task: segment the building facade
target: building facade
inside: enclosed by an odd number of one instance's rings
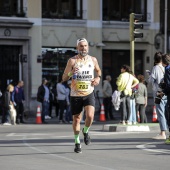
[[[129,22],[129,15],[131,12],[144,14],[144,19],[143,21],[144,27],[143,31],[144,37],[135,41],[135,74],[145,74],[145,70],[151,69],[153,65],[153,56],[156,51],[163,51],[163,35],[160,31],[160,0],[138,0],[137,5],[135,0],[53,0],[0,0],[0,26],[0,73],[1,77],[0,88],[4,90],[7,84],[12,81],[14,83],[22,79],[25,83],[24,89],[26,97],[26,107],[30,110],[35,110],[37,105],[36,96],[38,87],[41,83],[42,77],[46,77],[54,84],[62,74],[68,59],[72,56],[76,54],[76,39],[84,37],[88,40],[90,48],[89,54],[97,58],[103,73],[103,80],[108,73],[112,76],[112,82],[113,88],[116,88],[115,83],[117,77],[120,73],[120,68],[122,64],[130,64]],[[95,90],[99,90],[99,95],[102,96],[102,80],[100,84]]]

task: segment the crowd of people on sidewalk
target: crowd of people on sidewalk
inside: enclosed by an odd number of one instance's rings
[[[145,83],[145,79],[143,75],[139,75],[138,74],[137,79],[130,69],[131,68],[127,65],[122,65],[121,69],[121,73],[117,79],[116,83],[117,85],[117,89],[120,93],[121,92],[119,97],[121,102],[119,103],[120,105],[121,119],[120,124],[126,125],[126,124],[130,125],[138,123],[147,123],[147,117],[145,111],[147,104],[147,88]],[[103,101],[105,112],[106,120],[110,120],[108,119],[114,120],[113,110],[112,112],[113,105],[112,101],[113,95],[112,87],[110,82],[111,80],[111,76],[106,74],[106,78],[103,82]],[[139,113],[140,118],[138,118],[138,114],[136,113]],[[118,96],[113,96],[116,97]]]
[[[143,75],[138,75],[137,78],[133,74],[129,66],[123,65],[121,68],[121,73],[117,79],[116,83],[117,85],[117,89],[120,93],[120,97],[121,103],[120,101],[121,108],[120,106],[121,114],[121,124],[126,125],[136,124],[136,122],[141,123],[147,123],[147,117],[145,111],[148,101],[146,81]],[[156,136],[152,139],[159,140],[166,140],[165,143],[170,145],[170,137],[168,138],[166,137],[166,133],[169,129],[169,137],[170,135],[170,55],[166,54],[162,54],[161,52],[156,52],[154,56],[154,65],[151,72],[147,70],[148,76],[148,83],[152,84],[153,94],[153,104],[156,108],[156,110],[160,127],[160,133]],[[108,76],[106,76],[106,80],[104,82],[107,80],[107,83],[109,83]],[[105,93],[106,88],[103,88],[103,92]],[[138,112],[140,117],[138,118]],[[108,102],[105,106],[107,107]],[[111,91],[110,94],[111,97]],[[109,85],[108,88],[109,90]]]
[[[2,94],[1,99],[2,115],[2,119],[1,121],[3,125],[11,125],[11,122],[13,125],[18,124],[25,123],[23,119],[24,117],[24,103],[25,99],[23,87],[24,86],[24,82],[22,80],[17,82],[19,83],[15,86],[14,86],[11,84],[8,85],[5,92]]]
[[[59,119],[59,123],[71,123],[72,119],[72,117],[70,107],[70,86],[71,82],[70,80],[68,81],[62,82],[61,76],[59,79],[60,79],[59,82],[51,86],[50,82],[45,78],[42,79],[42,84],[39,86],[37,94],[37,101],[41,103],[42,105],[42,110],[41,119],[43,124],[47,124],[49,122],[45,121],[53,118],[52,114],[53,108],[54,105],[55,109],[55,114],[58,119]]]

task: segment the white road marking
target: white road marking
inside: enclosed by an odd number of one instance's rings
[[[11,133],[6,136],[14,136],[15,134],[16,133]]]
[[[160,153],[166,153],[164,154],[168,153],[169,155],[170,151],[170,150],[162,149],[156,149],[156,144],[155,146],[154,144],[156,143],[152,142],[154,143],[148,143],[141,145],[137,145],[136,148],[151,152]],[[149,147],[154,147],[155,149],[151,149],[147,148],[147,145],[149,145]],[[163,142],[162,144],[164,144]]]
[[[43,136],[49,136],[54,139],[54,138],[58,139],[59,137],[59,139],[64,138],[73,138],[73,135],[63,136],[56,136],[56,134],[54,133],[49,134],[45,133],[21,133],[19,134],[15,133],[11,133],[5,136],[12,137],[16,137],[14,136],[19,137],[19,136],[22,137],[26,137],[27,135],[27,139],[38,139],[36,140],[44,138]],[[157,149],[155,144],[154,142],[152,143],[148,143],[141,145],[137,145],[136,148],[151,152],[160,153],[170,153],[170,151],[169,150],[161,149]],[[102,132],[90,131],[90,135],[91,134],[95,136],[116,135],[121,134],[119,135],[123,134],[127,134],[127,132],[103,132],[102,130]],[[147,148],[147,145],[150,145],[148,146],[153,148],[155,149]],[[68,145],[72,145],[72,143],[65,143]],[[30,137],[32,136],[40,136],[38,137]],[[137,133],[135,132],[128,132],[129,133]],[[60,144],[63,145],[63,144],[64,143]],[[4,140],[6,139],[1,139]],[[141,131],[140,133],[142,133]]]
[[[59,136],[57,135],[56,137],[56,133],[18,133],[20,134],[16,133],[10,133],[5,136],[10,137],[19,137],[28,136],[26,137],[31,136],[51,136],[51,138],[70,138],[68,137],[72,138],[74,136],[72,135]],[[138,133],[136,134],[141,133],[147,133],[145,132],[105,132],[101,131],[97,132],[95,131],[90,131],[89,134],[91,134],[95,136],[115,135],[130,134],[130,133],[133,134]],[[80,134],[81,135],[82,135],[81,131]]]
[[[53,134],[38,133],[19,133],[20,134],[15,133],[11,133],[6,136],[22,136],[20,137],[27,136],[29,134],[29,136],[40,136],[45,135],[49,136]]]
[[[73,160],[75,159],[68,158],[64,156],[59,155],[50,153],[36,147],[31,146],[28,142],[27,144],[27,136],[25,136],[24,138],[23,136],[23,141],[24,145],[32,149],[41,153],[44,153],[49,155],[55,157],[66,160],[71,162],[75,162],[73,163],[89,166],[99,168],[102,170],[116,170],[112,168],[113,169],[110,168],[99,166],[91,164],[86,163],[79,161]],[[78,153],[74,153],[72,154],[76,154]]]

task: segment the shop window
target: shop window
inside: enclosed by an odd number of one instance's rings
[[[71,19],[82,19],[82,0],[49,0],[42,0],[42,18],[48,18]]]
[[[42,48],[42,78],[45,78],[53,84],[54,84],[59,81],[59,79],[63,74],[65,68],[68,60],[71,56],[72,57],[77,54],[77,50],[73,48]]]
[[[21,17],[25,17],[26,15],[26,9],[23,5],[23,0],[0,0],[0,16],[7,16],[11,17],[9,16]]]
[[[146,21],[146,9],[147,0],[118,0],[120,1],[114,0],[103,0],[103,20],[107,21],[108,20],[126,21],[129,21],[129,14],[133,12],[133,13],[142,14],[144,15],[144,21]]]

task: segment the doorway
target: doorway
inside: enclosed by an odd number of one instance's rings
[[[0,89],[3,93],[5,91],[8,84],[10,83],[14,85],[16,85],[19,79],[19,70],[20,72],[19,65],[19,55],[21,50],[21,46],[16,46],[0,45]]]
[[[128,50],[103,50],[103,75],[103,79],[105,79],[106,75],[111,75],[112,79],[111,83],[113,88],[113,90],[115,90],[117,89],[116,82],[117,78],[121,72],[120,71],[121,66],[125,64],[128,65],[130,65],[130,51]],[[135,75],[137,76],[139,74],[144,74],[143,71],[144,67],[143,69],[144,58],[143,57],[144,51],[135,51]]]

